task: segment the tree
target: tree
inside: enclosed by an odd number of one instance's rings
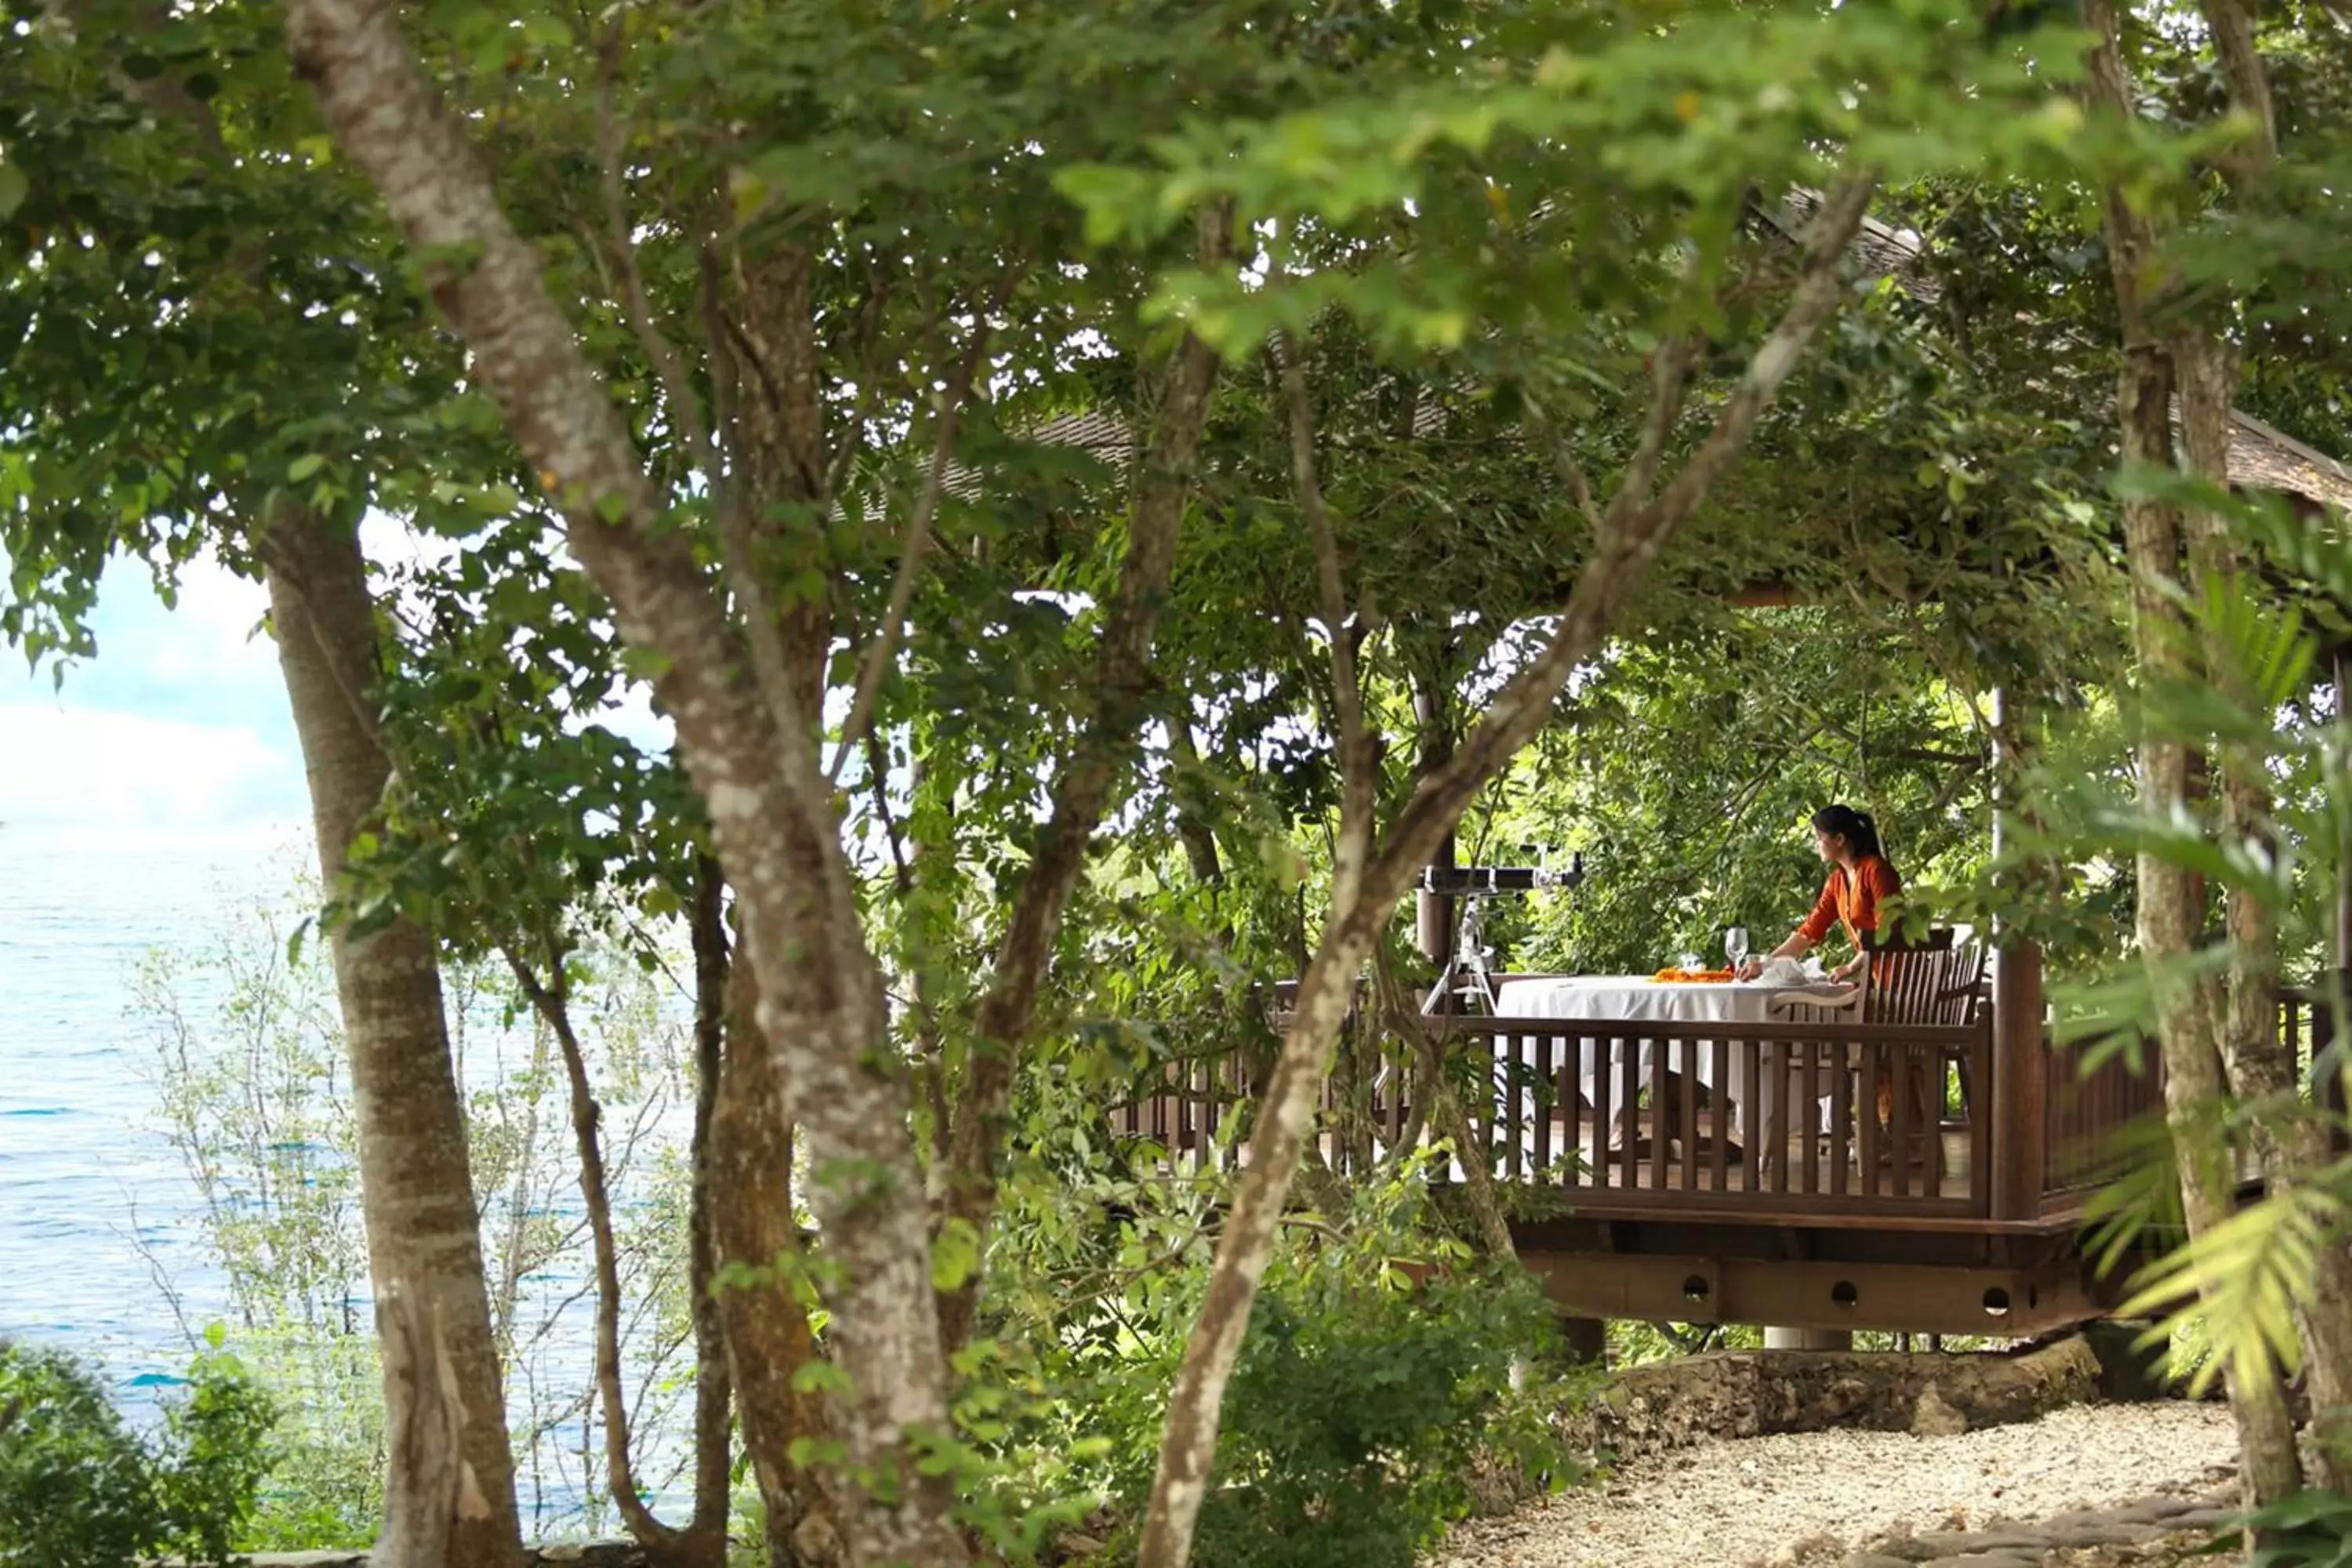
[[[253,237],[281,220],[333,222],[341,214],[307,203],[295,168],[239,143],[284,103],[284,78],[247,63],[224,117],[209,55],[250,61],[255,16],[236,10],[172,24],[140,7],[91,5],[44,16],[45,42],[19,58],[32,113],[11,153],[38,174],[9,225],[11,341],[26,402],[11,444],[23,503],[7,514],[17,592],[8,627],[37,656],[86,647],[76,626],[107,553],[124,545],[151,552],[164,568],[207,543],[270,582],[283,660],[306,755],[323,870],[331,881],[374,814],[390,770],[367,703],[381,668],[375,615],[355,536],[360,492],[326,483],[298,499],[283,488],[324,468],[313,444],[398,447],[415,405],[449,369],[445,357],[385,354],[383,342],[414,318],[412,300],[373,277],[320,265],[273,270]],[[387,1415],[397,1456],[387,1476],[387,1552],[452,1563],[502,1564],[520,1552],[512,1476],[464,1131],[429,934],[398,923],[373,936],[333,933],[357,1100],[363,1196],[386,1341]],[[95,353],[136,380],[146,363],[171,368],[141,397],[91,397],[86,372]],[[159,237],[187,242],[152,266],[129,269]],[[114,40],[144,37],[172,58],[115,51]],[[62,400],[41,395],[61,373],[76,391]],[[181,168],[207,170],[192,189]]]
[[[2273,902],[2260,889],[2234,885],[2226,891],[2227,973],[2209,975],[2191,957],[2203,923],[2203,894],[2188,866],[2154,843],[2138,856],[2138,945],[2157,987],[2168,1122],[2176,1146],[2191,1249],[2229,1226],[2236,1178],[2212,1144],[2213,1116],[2234,1096],[2253,1105],[2282,1203],[2330,1162],[2327,1131],[2294,1110],[2294,1065],[2282,1057],[2273,1010],[2279,955]],[[2149,474],[2175,468],[2227,485],[2230,416],[2239,379],[2226,309],[2184,299],[2167,272],[2163,227],[2120,187],[2105,192],[2104,225],[2125,353],[2118,398],[2126,465]],[[2228,519],[2208,500],[2144,489],[2126,499],[2136,647],[2149,688],[2176,689],[2200,678],[2242,702],[2257,695],[2225,634],[2182,605],[2229,597],[2242,566]],[[2252,1503],[2273,1505],[2298,1489],[2302,1471],[2278,1371],[2263,1358],[2231,1355],[2226,1368]],[[2245,132],[2221,161],[2242,183],[2276,158],[2275,117],[2249,12],[2231,0],[2206,6],[2208,30]],[[2249,842],[2269,834],[2273,807],[2266,752],[2231,744],[2220,751],[2222,836]],[[2152,823],[2173,824],[2189,814],[2191,744],[2152,725],[2140,745],[2140,800]],[[2352,1405],[2352,1344],[2336,1313],[2304,1311],[2300,1316],[2315,1405],[2325,1412]],[[2096,37],[2092,100],[2115,116],[2135,112],[2124,12],[2105,3],[2085,11]],[[2319,1249],[2315,1283],[2322,1290],[2352,1288],[2352,1254],[2334,1245]],[[2328,1484],[2347,1483],[2338,1459],[2325,1459]],[[2177,404],[2183,440],[2177,459],[2172,424]]]
[[[356,931],[347,917],[329,928],[352,1072],[364,1207],[383,1353],[389,1450],[384,1528],[377,1551],[388,1562],[496,1563],[517,1556],[519,1535],[497,1351],[492,1340],[465,1119],[451,1065],[435,942],[425,929],[398,917],[373,932]],[[273,518],[261,540],[281,658],[309,776],[322,877],[334,879],[374,818],[390,779],[390,763],[370,704],[382,668],[374,607],[355,534],[288,506]]]

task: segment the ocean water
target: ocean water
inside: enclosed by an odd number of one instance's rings
[[[0,826],[0,1337],[59,1346],[102,1365],[131,1404],[175,1381],[188,1352],[158,1269],[194,1312],[226,1300],[226,1282],[203,1248],[195,1188],[152,1114],[156,1093],[142,1027],[127,1014],[131,979],[150,950],[196,946],[227,907],[284,893],[305,847],[289,833],[197,838],[39,832]]]
[[[142,959],[158,949],[195,956],[216,945],[231,914],[284,901],[310,864],[308,835],[290,829],[209,837],[28,831],[0,825],[0,1338],[63,1349],[100,1368],[133,1419],[152,1419],[188,1365],[190,1331],[231,1316],[227,1280],[206,1250],[199,1192],[159,1121],[152,1025],[130,1011],[133,978]],[[576,1405],[593,1379],[592,1316],[579,1246],[521,1278],[517,1313],[530,1338],[529,1365],[510,1369],[509,1424],[541,1426],[521,1453],[519,1480],[526,1528],[545,1538],[573,1532],[583,1525],[581,1474],[600,1474],[599,1434],[584,1428]],[[466,1019],[466,1076],[478,1090],[528,1059],[530,1041],[485,1004]],[[651,1141],[683,1139],[691,1104],[679,1095],[608,1117],[607,1130],[636,1124]],[[686,1458],[669,1432],[640,1434],[645,1474],[661,1508],[679,1505],[668,1481]],[[581,1214],[576,1188],[552,1178],[528,1196],[526,1214],[575,1227]],[[199,963],[183,968],[178,1000],[201,1023],[221,1002],[219,984]],[[633,1205],[616,1193],[625,1223]],[[364,1323],[364,1300],[349,1304]]]

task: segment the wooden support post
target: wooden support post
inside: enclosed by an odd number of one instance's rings
[[[1456,915],[1454,896],[1422,890],[1416,894],[1416,941],[1421,952],[1433,963],[1434,973],[1444,973],[1452,954]],[[1421,731],[1419,767],[1423,775],[1435,771],[1450,758],[1454,747],[1442,700],[1426,680],[1414,682],[1414,713]],[[1456,839],[1449,831],[1430,862],[1433,868],[1451,869],[1456,865]]]
[[[2347,1112],[2344,1064],[2340,1059],[2333,1063],[2334,1071],[2324,1070],[2328,1064],[2325,1054],[2351,1021],[2340,1016],[2335,1003],[2339,997],[2352,1002],[2352,862],[2338,867],[2333,963],[2335,996],[2315,1010],[2313,1020],[2314,1090],[2318,1104],[2343,1119]],[[2339,643],[2331,651],[2331,676],[2336,690],[2337,725],[2352,730],[2352,644]],[[2346,1129],[2338,1126],[2336,1140],[2339,1149],[2347,1146]],[[2330,1026],[2322,1028],[2323,1016]]]
[[[2032,939],[1995,930],[1992,1079],[1987,1107],[1991,1118],[1990,1215],[1997,1219],[2025,1219],[2039,1214],[2045,1173],[2045,1124],[2050,1062],[2045,1045],[2041,949]],[[2014,728],[2017,716],[2002,693],[1993,692],[1995,761],[1994,850],[1997,860],[2009,846],[2009,819],[2016,805],[2016,773],[2022,762]]]
[[[1779,1327],[1767,1327],[1764,1331],[1764,1345],[1767,1350],[1792,1350],[1847,1352],[1852,1350],[1853,1338],[1852,1331]]]
[[[2335,967],[2340,972],[2352,973],[2352,863],[2338,868],[2339,882],[2336,895],[2334,954]],[[2336,721],[2339,725],[2352,730],[2352,644],[2337,644],[2331,653],[2331,678],[2336,689]]]

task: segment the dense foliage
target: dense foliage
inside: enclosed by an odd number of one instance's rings
[[[333,6],[255,4],[15,3],[0,47],[0,629],[37,661],[80,656],[103,563],[219,560],[307,605],[289,537],[348,543],[362,515],[394,523],[403,553],[358,579],[344,691],[382,775],[321,914],[340,953],[412,930],[460,977],[490,966],[535,1036],[530,1066],[472,1102],[446,1190],[506,1233],[473,1292],[498,1348],[514,1351],[520,1278],[575,1246],[600,1297],[595,1393],[578,1397],[583,1484],[681,1563],[722,1542],[739,1468],[778,1564],[871,1556],[900,1528],[952,1558],[966,1529],[1019,1556],[1103,1506],[1131,1533],[1171,1491],[1197,1498],[1204,1560],[1401,1563],[1460,1509],[1477,1442],[1533,1428],[1511,1377],[1541,1336],[1529,1285],[1468,1260],[1504,1243],[1427,1203],[1420,1154],[1335,1183],[1310,1139],[1297,1194],[1160,1173],[1165,1151],[1114,1138],[1103,1109],[1211,1058],[1318,1093],[1342,1006],[1276,1036],[1265,1002],[1283,980],[1394,1000],[1429,979],[1397,896],[1446,836],[1468,860],[1585,856],[1582,888],[1500,910],[1489,936],[1519,966],[1643,971],[1742,924],[1769,946],[1820,886],[1803,820],[1831,798],[1874,811],[1921,918],[2043,937],[2072,1010],[2154,1026],[2130,921],[2160,864],[2272,912],[2292,966],[2326,949],[2347,842],[2341,697],[2319,695],[2319,638],[2352,602],[2335,535],[2203,497],[2266,573],[2191,603],[2207,680],[2162,682],[2134,655],[2111,413],[2125,352],[2101,214],[2145,208],[2179,231],[2168,322],[2222,319],[2256,409],[2341,445],[2341,28],[2292,6],[2264,23],[2280,101],[2276,168],[2250,183],[2202,35],[2162,6],[2128,30],[2146,112],[2086,110],[2081,8],[1673,0],[968,3],[427,6],[369,32],[370,72]],[[242,1063],[184,1051],[166,1110],[206,1200],[244,1335],[342,1335],[362,1268],[330,1036],[268,1023],[281,976],[257,966]],[[2204,1307],[2246,1376],[2291,1352],[2298,1265],[2341,1233],[2334,1178],[2186,1253],[2155,1305]],[[2258,825],[2137,793],[2132,750],[2157,738],[2268,773],[2276,798]],[[628,1429],[680,1423],[691,1352],[701,1528],[651,1518]],[[678,1163],[633,1196],[610,1113],[674,1071],[693,1100]],[[326,1533],[361,1534],[376,1499],[371,1436],[312,1487]],[[1300,1127],[1237,1094],[1218,1137],[1286,1173]],[[556,1223],[545,1115],[571,1122],[584,1237]],[[635,965],[693,1036],[656,1054]],[[469,1389],[532,1447],[533,1399]],[[623,739],[615,712],[651,707],[675,751]],[[454,1084],[447,1026],[402,1064]],[[240,1071],[293,1087],[231,1114]],[[252,1215],[218,1197],[231,1171],[268,1194]]]
[[[278,1413],[233,1357],[213,1347],[192,1362],[184,1395],[169,1405],[162,1433],[140,1435],[118,1414],[98,1375],[59,1353],[0,1345],[0,1563],[14,1568],[112,1568],[170,1552],[203,1568],[228,1568],[257,1505],[257,1494],[274,1457],[270,1438]]]

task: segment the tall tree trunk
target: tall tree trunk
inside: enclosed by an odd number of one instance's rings
[[[911,1138],[908,1079],[895,1059],[882,975],[866,938],[830,784],[815,755],[815,719],[800,697],[728,470],[706,449],[704,478],[719,498],[727,594],[721,593],[646,473],[641,455],[465,133],[422,70],[389,0],[289,0],[287,37],[297,73],[313,87],[324,121],[424,262],[430,293],[472,351],[478,384],[496,398],[523,455],[562,512],[570,550],[612,601],[624,639],[662,661],[653,684],[677,732],[743,920],[740,959],[758,982],[757,1038],[772,1058],[773,1124],[795,1126],[811,1146],[811,1203],[826,1237],[832,1351],[843,1392],[831,1403],[843,1467],[861,1483],[844,1491],[843,1533],[853,1563],[961,1563],[970,1557],[947,1483],[919,1468],[928,1439],[950,1428],[947,1373],[929,1266],[930,1215]],[[733,1368],[747,1411],[754,1394],[740,1363]]]
[[[2294,1062],[2277,1027],[2278,936],[2274,913],[2263,901],[2233,889],[2229,896],[2229,928],[2233,952],[2229,1006],[2220,1024],[2224,1057],[2236,1093],[2250,1105],[2273,1193],[2288,1199],[2304,1182],[2321,1179],[2335,1159],[2331,1127],[2303,1106]],[[2321,1249],[2313,1289],[2297,1312],[2314,1435],[2315,1480],[2334,1490],[2352,1492],[2352,1246],[2339,1239]],[[2231,164],[2232,185],[2257,183],[2277,154],[2276,118],[2266,68],[2256,47],[2252,16],[2244,0],[2201,0],[2233,108],[2247,116],[2256,129]],[[2238,379],[2235,352],[2218,332],[2185,337],[2178,345],[2182,419],[2189,468],[2220,485],[2227,485],[2230,415]],[[2271,842],[2273,799],[2263,758],[2223,755],[2224,833]],[[2190,552],[2200,585],[2235,576],[2242,567],[2221,519],[2201,510],[2190,514]],[[2250,698],[2229,666],[2228,649],[2208,647],[2209,674],[2230,681],[2242,703]]]
[[[462,1100],[454,1078],[435,945],[427,932],[404,919],[362,937],[339,921],[329,932],[352,1073],[364,1215],[383,1342],[389,1453],[383,1531],[373,1560],[382,1568],[509,1568],[520,1560],[519,1528],[499,1363],[493,1341]],[[375,722],[372,694],[382,672],[375,615],[356,532],[288,506],[269,518],[260,542],[280,660],[308,776],[321,873],[333,886],[352,846],[379,808],[391,770]]]
[[[2231,964],[2225,985],[2210,1015],[2231,1090],[2249,1110],[2271,1196],[2291,1202],[2296,1190],[2323,1176],[2335,1161],[2330,1125],[2301,1100],[2297,1062],[2278,1025],[2279,944],[2276,915],[2266,898],[2234,886],[2225,895]],[[2296,1309],[2304,1369],[2313,1415],[2315,1480],[2335,1490],[2352,1490],[2352,1248],[2338,1241],[2322,1247],[2315,1260],[2314,1289]],[[2227,485],[2230,413],[2237,378],[2233,351],[2212,335],[2190,332],[2174,340],[2187,468],[2207,479]],[[2275,847],[2270,780],[2263,754],[2227,747],[2220,752],[2221,831],[2225,838]],[[2199,594],[2230,588],[2244,568],[2222,516],[2194,507],[2187,514],[2192,583]],[[2226,640],[2210,635],[2205,645],[2206,678],[2235,702],[2251,707],[2263,700],[2247,683]]]
[[[2166,1071],[2167,1121],[2175,1140],[2187,1225],[2192,1241],[2223,1221],[2232,1209],[2234,1173],[2211,1149],[2211,1110],[2226,1099],[2228,1083],[2196,988],[2184,983],[2202,908],[2188,872],[2153,853],[2137,857],[2137,941],[2158,996],[2159,1047]],[[2172,348],[2155,327],[2149,289],[2155,286],[2158,243],[2153,226],[2119,189],[2104,192],[2103,225],[2123,335],[2124,362],[2117,390],[2123,461],[2127,465],[2169,469],[2174,457],[2168,416],[2177,377]],[[2181,574],[2182,526],[2177,505],[2167,500],[2142,496],[2125,502],[2127,560],[2133,581],[2133,638],[2144,681],[2153,684],[2186,679],[2191,634],[2172,594]],[[2284,1388],[2275,1377],[2241,1378],[2231,1371],[2227,1388],[2242,1449],[2242,1479],[2251,1503],[2273,1502],[2299,1489],[2300,1467]],[[2089,96],[2095,104],[2126,119],[2136,111],[2121,47],[2117,0],[2086,0],[2085,21],[2098,40],[2091,58]],[[2183,743],[2148,731],[2139,743],[2139,789],[2143,810],[2163,820],[2188,809],[2189,751]]]
[[[718,1195],[715,1172],[714,1130],[724,1056],[730,959],[723,919],[724,885],[719,865],[707,855],[697,855],[689,911],[689,934],[695,966],[695,1105],[689,1149],[688,1287],[697,1367],[695,1411],[696,1460],[692,1531],[717,1535],[724,1547],[731,1505],[732,1385],[724,1327],[717,1298],[718,1255],[714,1219]]]
[[[776,1058],[757,1033],[757,983],[748,964],[718,969],[726,979],[725,1046],[717,1080],[709,1134],[710,1229],[715,1265],[715,1300],[749,1458],[761,1498],[770,1568],[832,1568],[847,1561],[835,1494],[824,1477],[796,1458],[798,1440],[821,1441],[827,1436],[826,1411],[819,1394],[802,1386],[801,1373],[816,1356],[813,1329],[802,1295],[802,1245],[792,1203],[792,1127],[780,1119]],[[698,910],[694,931],[698,972],[706,969],[714,945],[724,953],[724,931],[714,904]]]

